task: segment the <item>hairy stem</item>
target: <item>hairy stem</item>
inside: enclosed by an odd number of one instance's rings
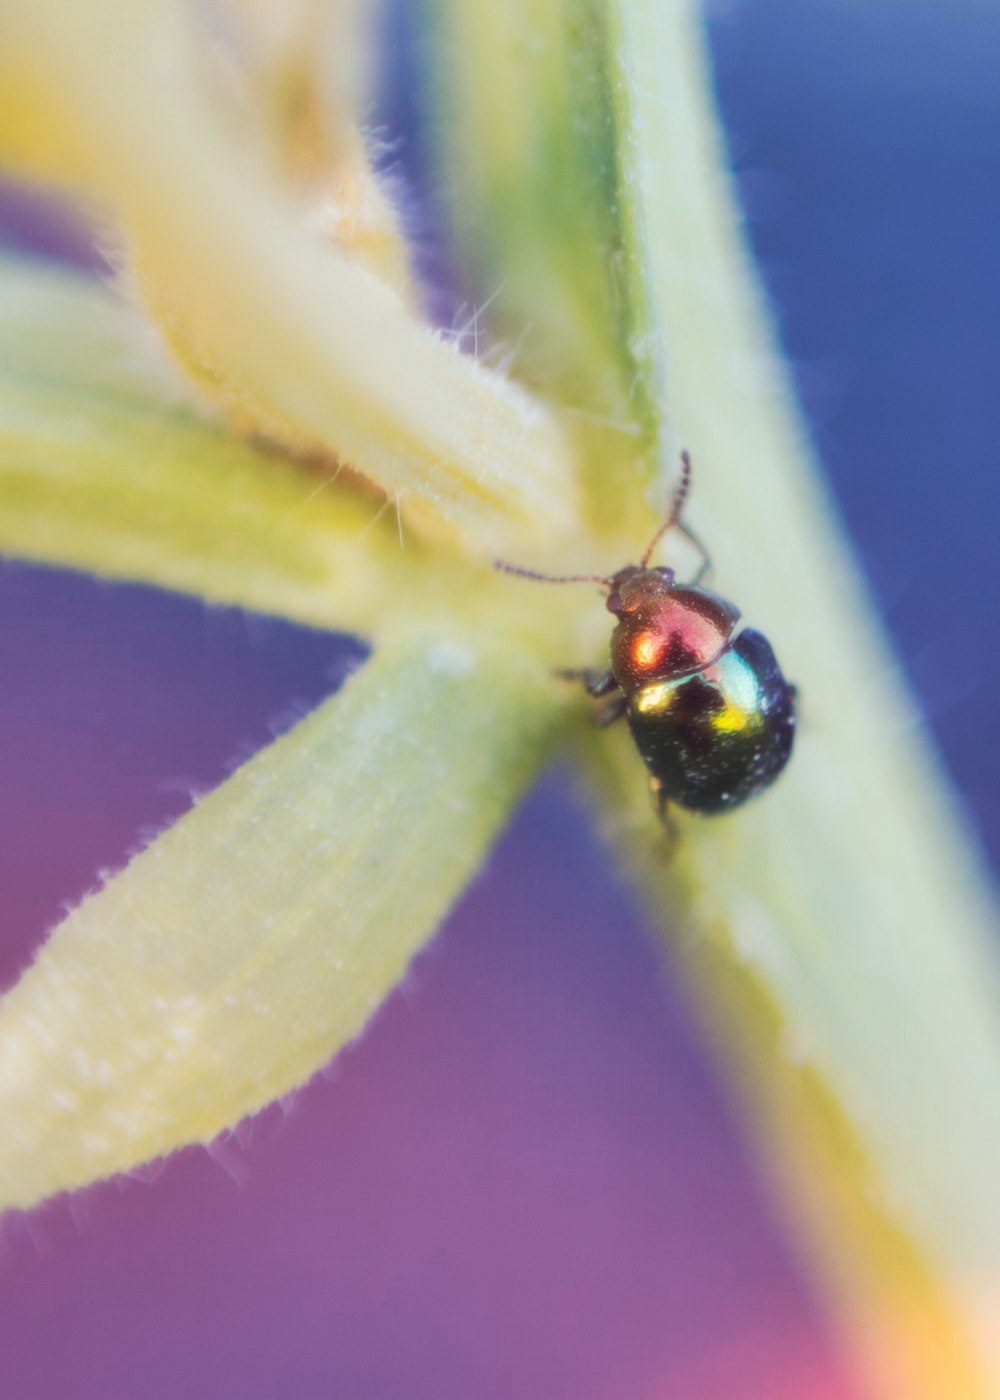
[[[743,816],[689,827],[672,873],[636,834],[628,837],[651,909],[680,912],[692,984],[812,1261],[886,1395],[994,1395],[1000,1383],[1000,1353],[990,1318],[1000,1300],[1000,1001],[995,952],[996,917],[978,852],[913,718],[914,710],[817,479],[739,228],[711,97],[707,58],[689,5],[633,3],[624,6],[633,60],[634,102],[657,305],[670,349],[670,402],[679,432],[695,453],[713,546],[749,619],[766,627],[803,698],[798,753],[780,787]],[[631,758],[607,753],[626,785],[613,800],[620,833],[652,825]]]
[[[696,463],[692,524],[710,540],[721,590],[737,600],[750,624],[766,630],[801,697],[800,735],[791,768],[767,798],[731,818],[686,823],[672,864],[651,810],[642,765],[625,735],[589,738],[584,745],[602,819],[634,870],[668,945],[684,948],[683,966],[786,1211],[820,1282],[882,1394],[898,1396],[993,1395],[1000,1389],[1000,1349],[987,1321],[1000,1299],[1000,1026],[994,915],[980,861],[934,761],[921,744],[913,712],[814,467],[737,222],[696,8],[689,0],[604,0],[599,23],[580,27],[578,9],[562,0],[531,6],[532,24],[546,35],[545,58],[518,64],[519,48],[534,54],[526,9],[520,34],[498,29],[446,0],[429,0],[439,29],[439,52],[463,65],[463,81],[449,80],[447,112],[461,122],[462,144],[477,153],[475,226],[492,226],[489,271],[514,313],[544,280],[537,265],[504,253],[531,238],[554,282],[553,298],[535,313],[553,338],[576,317],[600,343],[587,364],[616,363],[638,423],[651,404],[634,372],[636,342],[621,328],[649,326],[666,351],[667,395],[657,408]],[[546,153],[570,149],[593,169],[573,174],[573,200],[541,199],[562,173]],[[520,201],[503,175],[521,164],[530,172],[537,203]],[[572,261],[581,228],[605,241],[601,258]],[[562,128],[579,114],[584,93],[593,131],[589,143]],[[602,294],[571,274],[574,265],[608,269]],[[469,226],[468,193],[459,182],[453,196],[458,237]],[[587,211],[617,170],[618,208]],[[545,143],[518,119],[524,109],[545,111]],[[516,105],[502,98],[532,80]],[[621,276],[625,248],[637,275]],[[495,70],[500,101],[487,100]]]

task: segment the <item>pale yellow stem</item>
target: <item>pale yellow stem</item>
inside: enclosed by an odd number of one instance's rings
[[[505,332],[513,338],[533,296],[548,346],[566,344],[566,326],[587,326],[568,353],[531,366],[553,391],[603,364],[615,385],[634,385],[637,347],[627,332],[647,324],[666,346],[667,402],[645,399],[665,442],[664,414],[696,463],[690,522],[706,537],[716,562],[715,582],[773,642],[785,671],[800,687],[801,730],[790,768],[771,792],[734,817],[686,823],[672,864],[648,797],[645,771],[626,734],[588,739],[601,818],[637,870],[654,916],[673,948],[679,940],[669,914],[682,918],[685,968],[722,1060],[739,1089],[771,1180],[834,1311],[880,1394],[909,1399],[1000,1395],[1000,1031],[995,912],[977,849],[921,740],[916,714],[876,624],[812,462],[738,228],[696,8],[689,0],[525,0],[497,16],[452,0],[427,0],[440,31],[450,140],[468,160],[451,187],[457,229],[490,229],[487,276],[504,289]],[[482,267],[482,246],[473,240],[466,255]],[[638,505],[649,504],[644,479],[636,479]],[[615,479],[590,478],[596,496]],[[522,200],[521,170],[536,199]]]

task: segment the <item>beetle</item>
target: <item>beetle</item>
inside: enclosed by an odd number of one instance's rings
[[[607,589],[606,606],[617,620],[610,642],[610,665],[606,671],[562,671],[563,678],[582,680],[590,695],[607,699],[597,719],[603,727],[625,716],[636,746],[647,767],[657,811],[670,831],[668,803],[708,816],[731,811],[773,784],[790,759],[795,732],[797,690],[783,675],[768,638],[749,628],[737,631],[740,609],[701,583],[711,566],[706,549],[681,518],[692,478],[690,455],[681,453],[682,474],[668,513],[636,566],[628,564],[610,576],[551,576],[499,562],[502,571],[546,583],[595,582]],[[702,564],[691,582],[678,582],[673,568],[649,565],[660,539],[674,529],[690,540],[702,555]]]

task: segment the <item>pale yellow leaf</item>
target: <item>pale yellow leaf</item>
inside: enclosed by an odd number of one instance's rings
[[[665,341],[652,304],[632,123],[632,93],[621,51],[621,22],[616,7],[605,0],[510,0],[500,5],[469,4],[464,0],[423,0],[430,36],[423,46],[431,61],[427,89],[436,130],[440,179],[457,232],[459,253],[482,307],[482,335],[512,349],[517,371],[563,406],[583,459],[595,529],[633,551],[661,508],[677,463],[665,418]]]
[[[315,625],[371,637],[385,619],[423,612],[443,593],[469,600],[494,580],[437,550],[430,570],[428,548],[409,530],[402,537],[395,513],[328,467],[309,468],[241,443],[193,413],[152,354],[138,316],[94,279],[42,265],[0,260],[0,554],[193,593],[211,602],[237,605]]]
[[[486,556],[573,534],[576,494],[572,458],[548,410],[502,376],[488,371],[413,317],[393,290],[307,229],[298,205],[222,119],[198,47],[207,41],[189,9],[164,0],[35,0],[7,11],[0,39],[0,104],[10,75],[20,102],[27,92],[39,130],[54,129],[56,149],[67,128],[83,153],[79,165],[115,208],[130,249],[135,280],[186,370],[228,408],[232,421],[259,430],[297,450],[335,455],[444,529],[456,530],[469,549]]]
[[[190,1142],[203,1141],[304,1082],[364,1026],[479,867],[496,833],[541,761],[560,714],[558,692],[547,673],[501,636],[476,636],[442,628],[388,640],[341,692],[238,771],[64,921],[19,983],[0,1004],[0,1205],[28,1205],[44,1196],[131,1167]]]

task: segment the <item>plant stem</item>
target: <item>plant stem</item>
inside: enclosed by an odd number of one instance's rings
[[[682,917],[683,966],[783,1201],[822,1283],[884,1395],[995,1395],[1000,1385],[997,1309],[1000,1298],[1000,1026],[994,914],[979,854],[933,757],[921,742],[914,711],[817,476],[742,236],[725,166],[704,44],[690,5],[624,5],[634,70],[633,99],[657,305],[670,349],[670,404],[676,426],[695,454],[710,539],[750,623],[764,624],[802,695],[799,751],[781,785],[745,815],[686,828],[677,861],[667,871],[632,754],[605,747],[602,804],[612,805],[617,833],[659,924],[669,907]]]
[[[521,32],[499,31],[450,0],[429,0],[439,34],[441,105],[481,163],[470,197],[461,165],[451,191],[456,227],[491,226],[489,278],[503,279],[504,335],[516,336],[518,308],[534,295],[534,321],[554,337],[593,295],[569,254],[604,227],[607,276],[598,350],[630,385],[635,342],[622,328],[645,325],[665,353],[670,434],[695,460],[692,525],[711,542],[720,586],[773,641],[786,674],[801,687],[801,729],[790,770],[764,799],[731,818],[686,823],[673,862],[651,810],[642,766],[626,735],[589,735],[582,744],[603,821],[640,883],[654,918],[682,966],[778,1194],[826,1294],[880,1393],[908,1398],[1000,1393],[1000,1350],[989,1319],[1000,1298],[1000,1022],[994,917],[980,859],[934,761],[921,743],[914,712],[817,474],[739,227],[696,9],[688,0],[603,0],[601,23],[581,26],[577,7],[561,0],[521,5]],[[552,295],[535,265],[522,275],[517,253],[541,223]],[[611,186],[624,206],[603,223],[580,208]],[[521,164],[539,202],[517,200],[502,175]],[[638,432],[650,412],[649,382],[640,378],[630,406]],[[545,151],[570,151],[593,168],[566,175]],[[522,111],[546,113],[546,143],[518,122]],[[575,191],[569,209],[544,191],[565,178]],[[592,113],[589,141],[557,128]],[[543,34],[546,58],[520,62]],[[588,102],[565,95],[575,81]]]

